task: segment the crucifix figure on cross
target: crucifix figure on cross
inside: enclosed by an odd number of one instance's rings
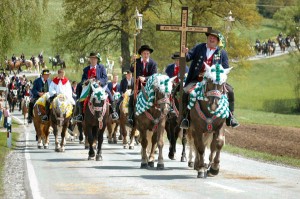
[[[182,7],[181,16],[181,25],[163,25],[157,24],[156,26],[156,30],[161,31],[165,31],[180,32],[180,63],[179,61],[180,67],[180,98],[181,98],[183,91],[183,83],[185,74],[186,58],[187,37],[187,32],[206,33],[210,32],[212,31],[212,27],[191,26],[188,26],[188,7]],[[181,116],[182,108],[182,103],[180,103],[179,111]]]

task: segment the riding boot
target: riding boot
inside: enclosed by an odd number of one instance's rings
[[[78,105],[77,112],[78,110],[78,115],[74,116],[73,119],[74,121],[78,122],[82,122],[83,121],[82,106],[83,102],[77,102],[77,107]]]
[[[28,124],[32,123],[33,113],[33,109],[34,103],[32,102],[29,103],[28,118],[27,117]]]
[[[130,96],[128,104],[128,121],[127,119],[128,124],[132,127],[134,126],[134,111],[133,98],[133,94],[131,95]]]
[[[112,115],[112,120],[118,120],[119,118],[119,116],[117,112],[116,111],[115,104],[113,101],[111,105],[112,112],[111,117]]]
[[[48,121],[50,113],[50,103],[49,98],[46,102],[45,106],[45,110],[46,114],[41,116],[41,119],[43,122]]]
[[[236,120],[233,113],[234,113],[234,102],[229,102],[229,109],[230,111],[229,116],[230,117],[226,118],[226,125],[229,126],[233,127],[234,128],[238,127],[239,125],[238,121]]]
[[[180,125],[180,128],[184,129],[188,129],[189,127],[189,109],[187,108],[188,102],[189,94],[184,92],[182,98],[182,118],[183,118]]]

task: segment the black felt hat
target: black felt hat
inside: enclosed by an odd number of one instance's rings
[[[173,59],[179,59],[180,57],[180,53],[179,52],[175,52],[171,57]]]
[[[48,69],[44,69],[41,74],[42,75],[50,75],[50,71]]]
[[[148,45],[142,45],[138,51],[138,54],[142,55],[141,54],[142,52],[146,50],[148,50],[151,54],[153,52],[153,48],[152,50]]]
[[[123,74],[125,75],[133,73],[129,70],[125,71]]]
[[[90,58],[98,58],[97,53],[95,52],[91,52],[89,56],[87,57]]]

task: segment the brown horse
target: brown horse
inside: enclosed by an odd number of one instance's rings
[[[30,97],[28,96],[24,96],[24,97],[21,103],[22,105],[21,104],[22,110],[22,114],[24,117],[24,125],[26,122],[26,120],[28,112],[29,105],[30,101]]]
[[[86,107],[84,111],[84,131],[88,138],[89,146],[88,160],[94,159],[98,161],[102,160],[102,150],[103,136],[106,126],[109,115],[109,104],[107,100],[107,95],[104,89],[100,87],[97,82],[94,87],[93,82],[88,85],[92,88],[92,92],[89,98],[86,99],[85,104],[86,102]],[[93,147],[95,138],[98,142],[97,147],[97,153],[96,155]]]
[[[19,74],[22,63],[22,61],[17,60],[15,63],[15,64],[10,60],[5,60],[5,61],[7,68],[5,69],[10,71],[10,75],[12,70],[14,74],[16,69],[18,74]]]
[[[225,118],[229,116],[228,102],[225,91],[226,91],[225,86],[228,72],[229,73],[230,69],[223,69],[222,65],[217,64],[210,67],[206,65],[206,71],[204,76],[206,80],[204,80],[200,83],[198,83],[194,91],[189,95],[196,98],[191,100],[188,108],[191,108],[190,113],[190,127],[188,130],[191,134],[194,141],[195,153],[196,153],[194,169],[198,171],[198,178],[206,178],[208,174],[212,176],[217,175],[219,171],[220,154],[225,138],[225,130],[223,125]],[[209,149],[211,150],[208,162],[205,158]]]
[[[128,111],[128,107],[129,97],[132,91],[133,90],[129,89],[124,93],[124,97],[121,103],[119,108],[120,110],[120,116],[119,120],[120,132],[121,140],[123,140],[123,148],[126,149],[134,149],[134,140],[136,137],[135,133],[136,135],[137,130],[133,128],[132,130],[132,127],[130,132],[131,132],[129,136],[129,144],[127,139],[128,131],[128,130],[126,126],[127,125]]]
[[[110,116],[107,121],[108,140],[108,144],[117,144],[117,132],[119,125],[120,122],[118,118],[118,120],[113,120],[111,116]],[[113,98],[114,96],[114,101],[113,103],[117,104],[120,99],[120,94],[119,92],[115,92]]]
[[[49,135],[50,125],[50,121],[46,121],[44,122],[42,121],[40,116],[46,114],[45,105],[46,101],[49,96],[49,93],[45,93],[44,95],[39,98],[36,102],[34,106],[33,113],[33,121],[36,132],[37,137],[38,141],[38,147],[40,150],[43,146],[46,149],[50,148],[49,147]]]
[[[51,126],[53,129],[53,133],[55,137],[55,151],[58,152],[63,152],[65,151],[66,139],[65,137],[68,129],[70,120],[72,115],[73,107],[71,103],[64,94],[60,94],[56,97],[55,97],[51,105],[50,118]],[[59,143],[58,134],[58,127],[61,128],[61,140]]]
[[[142,147],[142,153],[141,168],[154,167],[154,160],[155,162],[154,154],[157,146],[159,150],[157,169],[164,169],[163,152],[163,147],[164,143],[163,136],[165,129],[166,117],[170,109],[169,105],[170,101],[169,99],[172,89],[173,79],[169,79],[167,75],[153,74],[148,80],[145,87],[141,91],[138,95],[135,114],[136,122],[135,127],[139,130],[140,134],[140,138]],[[148,131],[152,131],[153,133],[151,140],[152,142],[151,150],[148,159],[147,151],[148,141],[147,137]]]
[[[30,60],[25,60],[25,62],[23,62],[22,61],[21,66],[26,66],[26,69],[31,72],[31,71],[33,67],[33,62]]]
[[[9,91],[7,97],[8,105],[9,103],[10,112],[14,112],[15,105],[17,104],[18,98],[17,99],[18,95],[18,90],[16,89],[12,89],[14,90]]]

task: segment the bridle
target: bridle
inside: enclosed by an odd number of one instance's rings
[[[108,102],[107,99],[104,99],[100,101],[96,98],[98,97],[91,97],[89,101],[88,102],[88,106],[90,111],[93,116],[95,115],[95,112],[100,112],[100,117],[98,117],[99,124],[99,128],[102,129],[103,127],[103,119],[105,115],[107,107]],[[91,101],[95,100],[95,103],[100,104],[100,106],[95,106],[93,102]],[[103,104],[101,107],[101,103],[103,100]]]

